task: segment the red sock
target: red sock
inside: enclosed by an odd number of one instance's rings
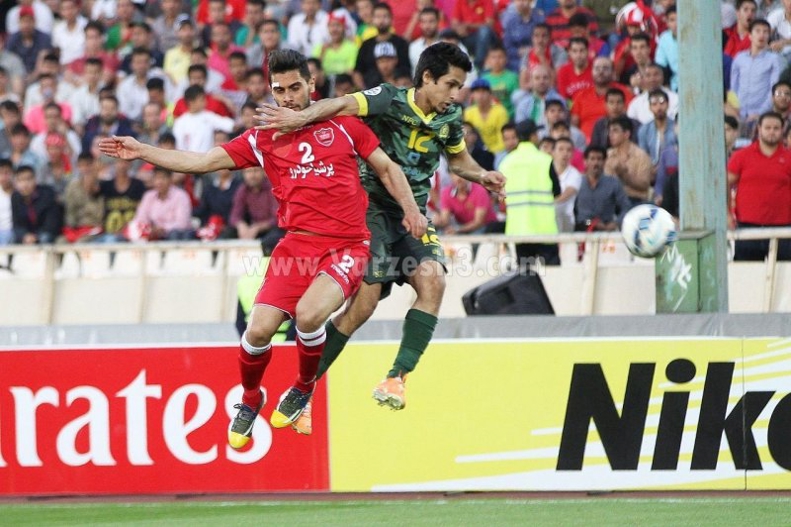
[[[266,352],[256,355],[251,355],[240,345],[239,360],[241,379],[244,390],[242,403],[254,409],[258,407],[262,397],[260,387],[262,378],[265,370],[271,359],[271,351],[267,350]]]
[[[299,355],[299,375],[295,383],[295,387],[304,392],[308,392],[312,391],[315,385],[317,371],[326,339],[326,333],[323,325],[320,329],[312,333],[303,333],[297,329],[297,348]]]

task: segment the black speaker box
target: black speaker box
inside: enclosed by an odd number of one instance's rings
[[[464,294],[462,301],[467,315],[537,314],[547,315],[555,315],[554,310],[541,280],[538,275],[528,273],[520,274],[512,272],[498,277],[475,288]]]

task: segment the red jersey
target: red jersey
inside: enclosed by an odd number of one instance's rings
[[[725,30],[725,33],[727,37],[727,41],[723,50],[723,52],[733,58],[741,51],[750,50],[751,46],[751,42],[750,33],[748,32],[742,37],[740,37],[736,25],[735,25],[730,28]]]
[[[757,225],[791,225],[791,151],[781,146],[769,157],[761,152],[759,142],[755,141],[751,145],[737,151],[731,157],[728,163],[728,171],[737,176],[735,205],[737,221]]]
[[[574,95],[583,89],[593,86],[592,67],[592,63],[589,63],[587,67],[580,73],[576,73],[575,69],[573,64],[569,62],[558,69],[556,83],[557,91],[565,98],[569,100],[573,99]]]
[[[292,133],[283,135],[273,140],[274,130],[262,131],[251,129],[222,146],[232,159],[237,169],[255,166],[263,166],[273,187],[273,194],[279,203],[278,223],[281,228],[289,231],[302,230],[334,237],[360,239],[371,237],[366,225],[368,197],[361,183],[357,162],[357,156],[367,159],[379,145],[379,141],[372,131],[355,117],[337,117],[331,120],[312,124]]]

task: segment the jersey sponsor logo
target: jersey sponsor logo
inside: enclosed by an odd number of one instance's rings
[[[314,132],[314,136],[320,145],[328,147],[333,143],[334,139],[334,132],[332,128],[322,128]]]
[[[406,115],[401,114],[401,121],[405,122],[411,125],[412,126],[419,126],[419,122],[416,118]]]
[[[377,86],[363,91],[363,94],[370,96],[375,96],[381,93],[383,89],[379,86]]]
[[[449,128],[448,124],[443,124],[438,133],[439,138],[444,140],[448,138],[449,136]]]

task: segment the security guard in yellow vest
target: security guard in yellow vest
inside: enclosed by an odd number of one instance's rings
[[[556,222],[554,198],[561,193],[559,180],[552,163],[552,157],[537,149],[538,137],[538,129],[535,122],[529,119],[516,125],[517,134],[520,142],[516,149],[508,154],[502,161],[499,167],[501,172],[506,176],[506,226],[505,233],[511,235],[550,235],[559,233]],[[516,247],[517,256],[521,268],[539,261],[543,265],[560,265],[558,244],[519,243]]]

